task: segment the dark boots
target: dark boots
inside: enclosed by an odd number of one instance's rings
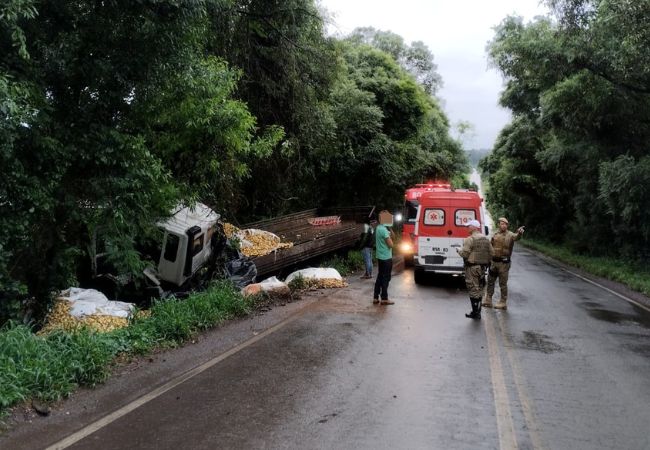
[[[468,319],[469,318],[480,320],[481,318],[481,298],[471,298],[470,296],[470,299],[472,310],[470,313],[466,313],[465,315]]]

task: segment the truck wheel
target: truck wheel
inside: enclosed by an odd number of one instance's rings
[[[417,284],[424,284],[425,272],[421,270],[414,270],[414,282]]]

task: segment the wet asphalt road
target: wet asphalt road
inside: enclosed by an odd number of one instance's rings
[[[464,318],[470,305],[460,279],[432,279],[424,286],[415,285],[410,270],[393,278],[389,291],[396,305],[378,307],[371,304],[372,281],[351,280],[351,287],[336,291],[311,304],[266,334],[186,381],[89,434],[69,447],[81,449],[213,449],[217,448],[358,449],[646,449],[650,447],[650,313],[545,262],[523,249],[515,254],[510,280],[510,309],[505,312],[484,309],[482,322]],[[65,435],[52,433],[52,443]]]

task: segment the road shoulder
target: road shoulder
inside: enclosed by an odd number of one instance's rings
[[[531,253],[550,264],[588,280],[631,300],[645,307],[646,309],[650,309],[650,298],[639,292],[633,290],[621,283],[594,275],[584,270],[562,262],[529,247],[523,246],[519,248]]]
[[[104,383],[94,388],[80,388],[69,397],[52,405],[49,416],[40,416],[27,404],[20,405],[12,409],[10,416],[4,419],[6,430],[0,434],[0,447],[15,448],[42,448],[105,416],[118,408],[135,400],[158,387],[269,329],[290,317],[303,311],[318,301],[332,295],[326,289],[306,292],[297,300],[255,312],[243,318],[228,321],[196,336],[180,348],[160,350],[144,356],[131,358],[127,361],[117,361],[109,379]]]

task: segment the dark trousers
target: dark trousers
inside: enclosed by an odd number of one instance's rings
[[[381,292],[381,300],[388,300],[388,286],[391,278],[392,266],[392,259],[384,260],[378,258],[378,274],[375,283],[374,290],[374,294],[373,298],[378,299]]]

